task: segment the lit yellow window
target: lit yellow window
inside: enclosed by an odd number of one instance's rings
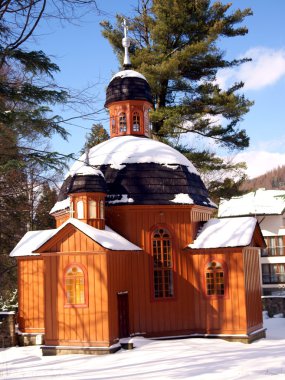
[[[96,201],[94,200],[89,200],[88,205],[89,218],[92,219],[96,219],[97,215],[97,213],[96,206],[97,208]]]
[[[105,218],[105,214],[104,210],[105,212],[104,202],[102,199],[100,202],[100,218],[103,219]]]
[[[77,204],[77,215],[78,219],[84,219],[84,206],[83,201],[78,201]]]
[[[85,304],[85,281],[84,274],[82,270],[79,266],[75,265],[67,269],[65,276],[65,282],[66,304],[69,305],[81,305]]]

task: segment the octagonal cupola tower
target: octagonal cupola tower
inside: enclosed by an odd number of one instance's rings
[[[85,162],[79,162],[78,166],[75,170],[71,170],[69,174],[69,180],[67,184],[67,195],[69,196],[70,204],[70,217],[78,219],[96,228],[101,229],[105,229],[105,199],[107,191],[107,185],[103,174],[100,170],[93,167],[89,164],[89,153],[88,150],[85,154]]]
[[[125,19],[124,22],[124,34],[125,36],[122,41],[125,50],[124,63],[123,65],[124,69],[113,76],[107,88],[105,107],[109,108],[110,116],[110,136],[113,137],[129,135],[142,136],[150,136],[149,112],[153,108],[153,104],[150,87],[145,77],[141,74],[131,69],[131,64],[128,51],[128,47],[130,46],[130,40],[127,35],[127,27]]]

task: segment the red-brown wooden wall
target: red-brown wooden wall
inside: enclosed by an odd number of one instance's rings
[[[64,228],[49,242],[43,246],[41,255],[45,263],[45,309],[46,345],[107,346],[116,343],[119,335],[117,293],[128,292],[130,333],[151,336],[160,336],[196,333],[209,334],[245,334],[262,327],[261,316],[259,270],[257,250],[249,248],[243,252],[242,248],[202,250],[184,249],[188,244],[192,242],[200,222],[210,219],[211,209],[189,206],[155,206],[151,207],[133,206],[115,206],[107,212],[107,224],[132,242],[143,248],[143,251],[108,251],[71,225]],[[158,225],[168,228],[172,236],[175,278],[174,298],[170,300],[154,300],[152,285],[151,233]],[[84,307],[72,307],[65,305],[64,282],[64,271],[71,264],[81,264],[88,274],[88,304]],[[222,262],[227,270],[227,283],[226,296],[219,298],[205,296],[205,269],[207,262],[214,259]],[[22,291],[21,302],[24,308],[21,312],[26,319],[24,324],[37,323],[28,313],[31,294]],[[22,269],[20,289],[31,280]],[[27,260],[19,260],[25,262],[31,276],[36,269]]]
[[[30,256],[32,257],[29,257],[18,258],[18,278],[19,300],[19,308],[18,312],[19,326],[19,331],[26,333],[44,333],[44,284],[43,261],[41,257]]]

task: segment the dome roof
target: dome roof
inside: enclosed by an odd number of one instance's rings
[[[77,165],[75,169],[70,171],[67,179],[64,183],[64,192],[67,194],[87,192],[100,192],[107,193],[107,187],[105,179],[103,174],[100,170],[95,168],[91,165],[79,160]]]
[[[152,104],[153,102],[150,87],[145,77],[141,74],[133,70],[123,70],[114,75],[109,84],[107,88],[106,94],[106,98],[105,107],[114,102],[128,100],[146,100]]]
[[[142,137],[130,136],[123,136],[113,138],[94,147],[88,152],[89,164],[92,168],[99,169],[104,175],[107,186],[107,194],[106,201],[107,205],[118,204],[138,204],[142,205],[151,204],[196,204],[206,206],[215,207],[208,197],[207,191],[196,169],[188,159],[170,146],[154,140]],[[65,180],[60,193],[59,202],[66,198],[69,192],[69,188],[75,173],[79,172],[85,159],[85,153],[79,160],[73,164]],[[101,175],[95,177],[103,178]]]

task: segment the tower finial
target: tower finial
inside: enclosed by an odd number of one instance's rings
[[[131,67],[131,63],[129,55],[129,53],[128,49],[130,45],[130,40],[128,36],[127,35],[128,28],[127,23],[125,18],[122,24],[124,28],[124,37],[122,40],[122,44],[125,50],[124,59],[123,65],[124,69],[127,69]]]
[[[88,166],[89,166],[89,150],[90,150],[88,146],[88,144],[86,141],[85,150],[85,165]]]

